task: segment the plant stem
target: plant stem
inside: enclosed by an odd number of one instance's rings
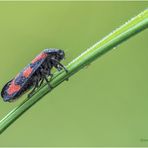
[[[38,101],[45,95],[57,86],[74,74],[92,62],[97,58],[104,54],[115,47],[122,43],[122,42],[126,40],[145,29],[148,28],[148,9],[147,9],[141,13],[127,22],[119,28],[114,31],[91,47],[84,52],[70,63],[66,66],[68,73],[62,70],[61,72],[56,72],[53,77],[50,84],[51,84],[52,88],[50,91],[48,87],[45,83],[40,89],[37,90],[33,96],[29,99],[27,99],[14,109],[8,114],[0,121],[0,133],[1,133],[9,126],[19,117],[33,105]]]

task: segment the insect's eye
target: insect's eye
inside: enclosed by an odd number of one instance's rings
[[[65,54],[64,55],[64,51],[60,50],[59,49],[59,54],[61,58],[64,58]]]

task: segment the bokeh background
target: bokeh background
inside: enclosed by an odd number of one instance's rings
[[[65,82],[41,100],[20,118],[0,136],[0,146],[148,146],[148,65],[148,30],[145,31],[133,37],[119,46],[76,74],[67,82]],[[66,59],[63,64],[67,64],[81,53],[113,30],[148,7],[148,2],[101,2],[96,2],[0,2],[0,90],[6,82],[12,78],[38,54],[45,48],[59,48],[65,50],[66,54]],[[0,120],[10,111],[21,103],[25,99],[26,95],[13,103],[6,103],[0,100]]]

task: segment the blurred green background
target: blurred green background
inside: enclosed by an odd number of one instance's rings
[[[45,97],[28,111],[20,118],[0,136],[0,146],[148,146],[148,66],[148,33],[145,29],[145,31],[132,38],[105,55],[75,75],[67,82],[65,82]],[[6,82],[12,78],[38,54],[45,48],[51,47],[64,49],[66,53],[66,59],[63,63],[66,65],[73,59],[96,42],[131,18],[147,8],[148,2],[143,2],[0,2],[0,83],[0,90]],[[26,95],[14,103],[6,103],[0,100],[0,120],[10,111],[25,99]]]

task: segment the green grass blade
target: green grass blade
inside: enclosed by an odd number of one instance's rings
[[[78,71],[92,62],[99,57],[107,52],[120,44],[124,41],[145,29],[148,28],[148,9],[147,9],[141,13],[127,22],[119,28],[114,31],[91,47],[84,52],[70,63],[68,64],[66,68],[67,68],[69,72],[67,74],[65,71],[57,72],[55,73],[53,78],[51,82],[51,86],[53,87],[50,91],[48,87],[45,83],[40,89],[37,90],[33,96],[29,99],[27,99],[14,109],[8,114],[0,121],[0,133],[1,133],[9,126],[19,117],[33,105],[38,101],[45,95],[53,89]]]

